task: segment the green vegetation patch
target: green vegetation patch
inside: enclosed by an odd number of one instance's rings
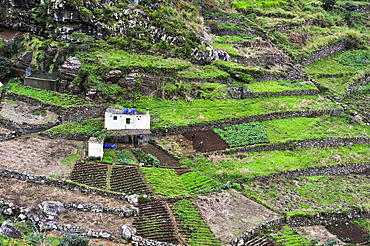
[[[193,206],[191,201],[183,199],[173,204],[173,209],[175,216],[181,220],[181,225],[184,229],[186,238],[188,242],[191,246],[195,246],[197,245],[201,246],[206,245],[221,245],[220,243],[211,232],[210,229],[204,222],[201,218],[199,213],[195,207]]]
[[[197,194],[208,193],[209,190],[214,189],[214,190],[219,189],[219,188],[221,184],[213,179],[206,176],[198,172],[190,172],[182,175],[181,176],[181,180],[189,194]]]
[[[358,123],[350,124],[352,117],[347,115],[341,115],[339,116],[334,116],[323,122],[311,129],[299,135],[295,140],[311,139],[334,138],[347,138],[366,137],[370,137],[370,127],[362,122]]]
[[[260,123],[256,122],[247,123],[238,125],[234,125],[226,127],[222,129],[212,129],[217,134],[231,147],[236,147],[264,143],[268,143],[270,142],[267,136],[266,132],[263,128]]]
[[[280,112],[325,109],[335,109],[341,107],[318,95],[312,96],[292,96],[273,98],[257,98],[241,100],[208,100],[198,99],[191,102],[172,100],[165,100],[155,99],[151,97],[142,98],[137,104],[138,108],[151,108],[151,117],[154,119],[151,123],[151,128],[161,128],[165,126],[172,127],[174,123],[178,126],[185,126],[189,124],[211,121],[223,121],[235,118],[245,117],[253,115],[261,115],[274,112]]]
[[[122,50],[100,50],[96,51],[89,53],[84,53],[82,58],[83,62],[87,63],[91,63],[95,65],[97,69],[108,72],[111,70],[119,69],[125,74],[129,73],[135,69],[139,69],[144,72],[148,72],[156,74],[160,72],[170,73],[185,69],[191,66],[191,63],[187,60],[175,58],[165,58],[160,56],[140,55],[131,55],[127,52]]]
[[[141,170],[144,174],[146,179],[149,184],[153,189],[154,193],[157,195],[161,195],[169,197],[187,196],[188,192],[183,184],[181,179],[173,169],[151,168],[146,168],[142,167]]]
[[[78,160],[79,160],[81,152],[81,147],[78,147],[72,151],[72,155],[70,156],[64,157],[61,162],[66,165],[70,168],[72,168],[74,163]]]
[[[135,159],[129,151],[127,151],[123,150],[122,152],[117,154],[117,162],[123,164],[137,164]]]
[[[305,81],[303,82],[299,82],[283,81],[279,80],[277,81],[270,81],[256,82],[251,84],[245,85],[243,85],[250,89],[255,93],[272,92],[274,92],[293,91],[300,90],[313,90],[318,89],[310,82]]]
[[[336,58],[338,62],[344,65],[350,66],[358,68],[365,67],[369,65],[370,63],[370,51],[366,50],[351,50],[341,54]]]
[[[269,139],[271,143],[286,142],[294,139],[305,131],[325,118],[325,116],[320,117],[316,117],[312,118],[303,117],[284,119],[280,119],[268,121],[261,122],[262,127],[266,130]]]
[[[7,85],[8,90],[13,93],[28,96],[40,100],[41,102],[55,105],[59,106],[63,106],[67,107],[72,106],[93,105],[92,104],[77,96],[73,95],[63,94],[53,91],[40,89],[28,86],[23,86],[20,80],[15,79],[9,81]]]
[[[222,79],[226,79],[230,77],[230,75],[226,72],[219,69],[218,67],[210,65],[202,66],[198,66],[194,65],[190,67],[179,72],[178,71],[178,75],[181,77],[192,79],[211,78]]]
[[[267,235],[269,236],[278,243],[284,246],[295,246],[310,245],[308,240],[300,235],[296,229],[293,229],[287,226],[283,226],[280,230],[275,233],[273,230],[269,230],[270,234]],[[277,236],[271,236],[271,234],[274,235],[274,234]]]
[[[335,147],[300,149],[281,151],[271,151],[242,153],[224,156],[222,155],[212,155],[207,158],[197,158],[193,160],[183,159],[182,162],[188,166],[206,174],[206,175],[215,179],[220,182],[225,183],[230,180],[236,180],[281,173],[285,171],[318,167],[322,167],[332,165],[341,165],[351,163],[358,163],[367,162],[370,158],[370,145],[353,145],[348,147]]]
[[[330,211],[339,210],[344,211],[353,208],[369,209],[370,205],[370,198],[368,194],[370,190],[370,178],[362,176],[351,176],[321,176],[303,177],[295,178],[295,180],[282,179],[276,180],[271,180],[267,182],[254,182],[245,186],[245,193],[250,196],[253,196],[277,211],[283,211],[288,215],[310,213],[317,211]]]
[[[46,131],[52,133],[57,134],[78,133],[93,133],[100,130],[102,126],[102,121],[98,119],[89,119],[85,120],[78,120],[78,121],[65,124],[57,126]]]

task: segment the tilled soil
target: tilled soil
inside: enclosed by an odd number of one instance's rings
[[[180,162],[171,156],[167,155],[165,152],[150,144],[142,144],[144,145],[140,148],[146,153],[149,153],[156,157],[157,157],[160,162],[160,166],[162,167],[171,168],[181,168],[179,167],[183,165]]]
[[[355,224],[351,222],[334,222],[330,225],[326,226],[326,229],[331,233],[335,235],[340,239],[345,239],[349,238],[351,240],[346,242],[354,244],[367,242],[366,241],[363,236],[364,235],[369,234],[363,230],[360,226]]]
[[[112,198],[90,194],[86,194],[75,191],[71,191],[45,185],[41,185],[17,180],[12,178],[0,177],[0,197],[13,202],[16,206],[23,207],[27,207],[31,208],[36,207],[44,201],[58,201],[64,203],[78,203],[97,204],[101,204],[106,207],[113,208],[120,208],[124,205],[130,207],[130,204],[126,202]]]
[[[67,178],[68,174],[71,170],[68,166],[62,163],[64,157],[67,157],[73,155],[77,148],[82,147],[83,142],[67,140],[57,140],[43,139],[36,137],[22,137],[17,139],[1,142],[0,143],[0,154],[1,160],[0,165],[0,169],[9,169],[36,175],[46,175],[44,176],[54,175],[60,178]]]
[[[313,226],[306,226],[296,227],[297,231],[304,237],[308,239],[308,240],[319,239],[321,244],[322,244],[329,241],[329,240],[334,239],[338,241],[338,238],[329,232],[324,226],[320,225],[317,225]],[[338,244],[335,245],[339,246],[342,246],[343,244],[340,240]]]
[[[212,232],[218,240],[225,244],[228,243],[235,238],[239,236],[244,232],[266,221],[278,218],[278,215],[274,212],[244,196],[239,192],[234,190],[230,190],[227,192],[218,193],[210,196],[198,196],[195,203],[201,216],[204,221],[210,228]]]
[[[183,136],[187,139],[193,142],[193,148],[198,151],[203,152],[209,152],[213,151],[222,150],[229,148],[229,145],[224,141],[215,133],[211,130],[205,130],[207,131],[190,132],[184,133]],[[194,139],[192,141],[191,137],[194,132],[196,134]],[[201,141],[203,142],[202,147],[200,147],[199,142]]]

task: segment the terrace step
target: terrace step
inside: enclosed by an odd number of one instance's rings
[[[278,246],[280,245],[273,240],[266,236],[259,236],[257,237],[256,237],[247,242],[246,242],[245,246]]]

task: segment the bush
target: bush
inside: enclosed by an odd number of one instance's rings
[[[328,10],[334,8],[332,7],[336,4],[336,0],[321,0],[321,1],[323,4],[324,9]]]
[[[154,167],[158,168],[160,164],[159,160],[154,156],[150,154],[147,154],[146,157],[146,164],[148,165],[152,165]]]
[[[146,197],[145,197],[142,195],[140,195],[138,199],[138,201],[140,204],[145,203],[150,201],[150,198]]]
[[[360,48],[363,44],[363,41],[359,33],[355,31],[349,31],[346,36],[346,48],[349,49],[356,49]]]
[[[90,238],[86,236],[82,236],[75,234],[67,234],[66,236],[65,234],[60,242],[59,246],[88,246],[89,244]]]
[[[0,57],[0,80],[2,80],[6,75],[10,74],[13,68],[12,64],[10,60],[4,57]]]

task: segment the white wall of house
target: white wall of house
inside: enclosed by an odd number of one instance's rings
[[[89,158],[92,157],[100,158],[102,161],[104,153],[103,148],[103,140],[101,141],[99,141],[95,138],[90,138],[88,142],[88,156]]]
[[[135,129],[139,130],[146,129],[150,130],[150,117],[149,113],[145,114],[126,114],[116,113],[106,112],[105,115],[105,128],[108,130],[121,130],[128,129],[132,130]]]

